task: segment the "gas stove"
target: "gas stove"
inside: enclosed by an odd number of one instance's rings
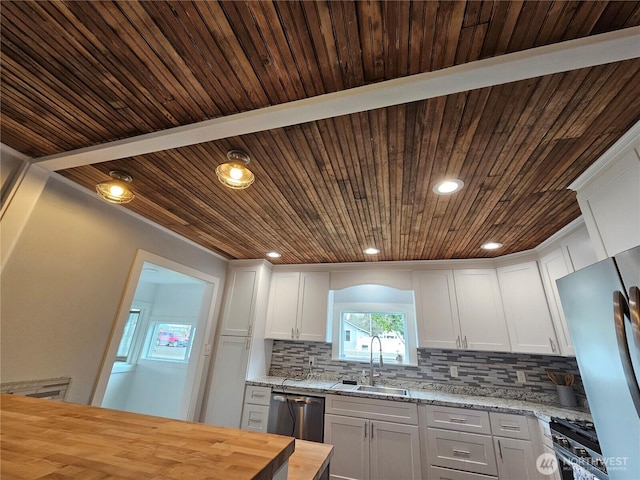
[[[561,465],[566,466],[567,475],[563,474],[563,478],[572,479],[568,472],[573,472],[576,465],[581,467],[595,477],[601,480],[608,480],[606,466],[598,440],[594,424],[590,422],[551,418],[550,427],[555,452]]]

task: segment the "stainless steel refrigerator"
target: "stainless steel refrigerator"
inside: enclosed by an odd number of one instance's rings
[[[640,289],[640,246],[625,252],[597,263],[557,280],[562,305],[575,351],[577,361],[603,455],[606,461],[610,480],[640,480]]]

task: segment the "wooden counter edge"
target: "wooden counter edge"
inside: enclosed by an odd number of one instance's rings
[[[295,442],[295,450],[289,459],[288,476],[287,480],[318,480],[329,464],[334,449],[333,445],[296,439]]]

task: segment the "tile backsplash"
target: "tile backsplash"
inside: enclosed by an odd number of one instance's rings
[[[481,395],[503,395],[520,399],[557,402],[556,386],[547,378],[547,370],[560,374],[575,374],[574,390],[580,404],[584,404],[585,395],[575,358],[535,354],[427,349],[418,349],[418,366],[384,365],[379,383],[410,385],[414,388],[436,389],[459,393],[473,393]],[[368,363],[337,361],[331,359],[331,344],[326,343],[274,340],[269,375],[281,377],[301,377],[309,374],[308,357],[314,355],[316,364],[311,374],[314,378],[339,381],[343,379],[360,379],[363,369],[368,372]],[[524,371],[527,383],[517,383],[517,371]],[[457,366],[458,377],[450,377],[450,366]]]

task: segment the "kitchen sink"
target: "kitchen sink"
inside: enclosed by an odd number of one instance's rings
[[[378,386],[363,385],[359,385],[355,390],[361,392],[382,394],[386,395],[390,395],[407,396],[408,392],[406,389],[390,387]]]

